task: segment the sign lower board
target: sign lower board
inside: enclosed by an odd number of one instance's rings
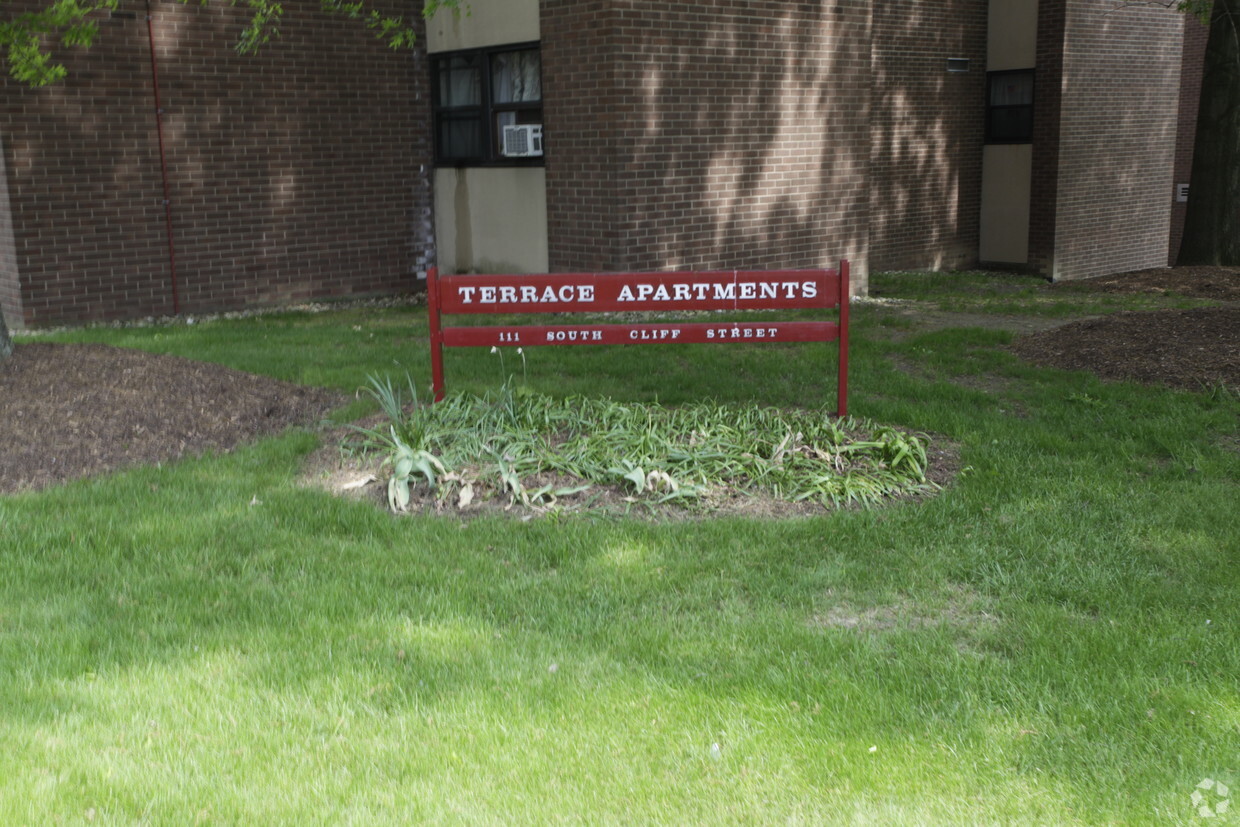
[[[524,326],[460,327],[443,329],[443,345],[454,347],[569,345],[608,345],[641,344],[775,343],[833,341],[839,337],[838,325],[830,322],[777,322],[764,323],[706,323]]]

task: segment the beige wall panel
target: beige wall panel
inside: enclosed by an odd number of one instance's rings
[[[990,0],[988,26],[988,50],[987,71],[998,71],[1014,69],[1028,69],[1036,65],[1037,0]]]
[[[538,0],[467,0],[459,15],[445,10],[434,15],[427,23],[427,44],[429,53],[476,48],[540,40]]]
[[[518,168],[442,168],[436,170],[434,186],[437,263],[442,273],[476,272],[491,273],[540,273],[549,271],[545,171],[539,167]]]
[[[1028,262],[1028,247],[1032,158],[1032,146],[1028,144],[987,145],[983,153],[983,178],[980,229],[979,259],[983,262],[1023,264]]]

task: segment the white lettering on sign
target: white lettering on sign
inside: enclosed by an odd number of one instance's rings
[[[640,283],[633,286],[623,284],[616,298],[616,302],[654,302],[673,301],[680,302],[703,301],[732,301],[775,300],[782,292],[784,298],[791,300],[799,298],[812,299],[818,296],[818,286],[814,281],[790,282],[710,282],[659,284]]]
[[[555,330],[546,332],[546,343],[552,343],[596,341],[601,342],[603,339],[603,331],[586,329],[576,330],[570,329],[568,330]]]
[[[636,341],[658,341],[670,339],[674,340],[679,338],[682,331],[679,329],[634,329],[629,331],[629,339]]]
[[[620,288],[615,301],[649,303],[672,302],[686,303],[716,301],[746,302],[782,299],[812,299],[818,297],[818,284],[813,281],[745,282],[691,282],[623,284]],[[461,304],[539,305],[544,304],[588,304],[596,301],[596,288],[594,284],[537,285],[456,286]]]
[[[733,327],[731,328],[721,328],[707,329],[706,334],[706,339],[772,339],[777,337],[778,328],[774,327],[767,328],[761,327]]]
[[[579,285],[568,284],[556,288],[549,285],[543,288],[541,292],[534,285],[510,286],[457,286],[458,296],[462,304],[473,304],[477,296],[478,303],[491,304],[592,303],[595,299],[595,288],[593,284]]]

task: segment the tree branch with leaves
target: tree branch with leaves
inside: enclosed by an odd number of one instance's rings
[[[19,12],[0,21],[0,48],[11,75],[25,85],[42,86],[59,81],[66,76],[66,68],[54,58],[54,47],[89,47],[97,37],[99,14],[117,9],[120,0],[52,0],[34,11]],[[404,17],[384,14],[363,0],[320,0],[323,10],[360,23],[393,49],[411,48],[415,39],[413,23]],[[249,12],[249,20],[238,35],[237,50],[242,53],[252,53],[278,35],[284,8],[279,0],[230,0],[229,5],[244,6]],[[461,0],[425,0],[421,15],[429,17],[444,7],[459,12]]]

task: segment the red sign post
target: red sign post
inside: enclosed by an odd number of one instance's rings
[[[443,346],[460,347],[701,343],[839,342],[837,414],[846,416],[849,300],[849,265],[845,259],[836,270],[677,272],[528,275],[475,275],[440,277],[434,267],[428,273],[429,311],[434,400],[444,398]],[[636,312],[772,310],[804,308],[838,309],[837,321],[772,321],[663,323],[508,325],[443,327],[443,315]]]

